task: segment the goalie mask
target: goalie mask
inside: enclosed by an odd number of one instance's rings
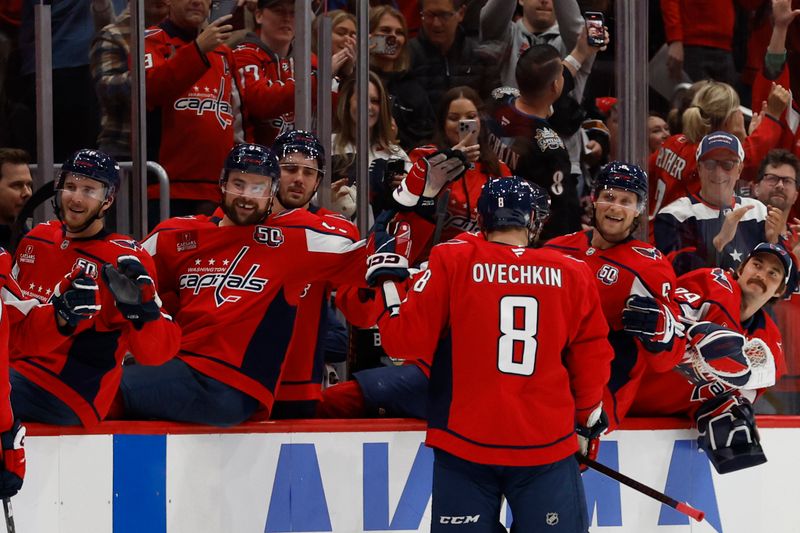
[[[70,177],[74,180],[90,179],[103,185],[103,189],[99,191],[87,188],[82,193],[80,187],[75,187],[72,193],[90,197],[100,202],[97,212],[92,215],[79,227],[67,227],[70,232],[79,233],[88,228],[94,221],[102,218],[107,210],[103,208],[106,203],[110,206],[116,193],[119,189],[120,183],[119,165],[112,157],[100,151],[91,149],[82,149],[77,151],[63,163],[60,174],[54,186],[55,192],[53,200],[53,205],[57,218],[66,224],[64,217],[64,206],[63,197],[65,185]]]
[[[492,179],[484,185],[477,206],[480,222],[481,231],[486,232],[504,228],[527,228],[529,232],[529,241],[533,242],[538,235],[549,214],[550,201],[548,195],[541,187],[534,185],[519,177],[514,176],[506,178],[498,178]]]

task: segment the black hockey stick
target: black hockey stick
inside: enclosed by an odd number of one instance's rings
[[[2,498],[7,533],[15,533],[15,524],[13,516],[13,511],[10,498]]]
[[[676,510],[694,519],[699,522],[703,520],[705,515],[703,511],[694,508],[683,502],[680,502],[668,496],[609,467],[586,457],[579,453],[575,455],[579,463],[583,464],[607,476],[656,500],[671,507]]]
[[[434,246],[439,243],[444,225],[447,215],[447,207],[450,195],[450,190],[446,189],[438,199],[435,213],[436,218],[435,229],[433,234],[432,243]]]

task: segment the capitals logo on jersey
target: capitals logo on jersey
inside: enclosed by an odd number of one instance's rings
[[[711,275],[714,281],[725,288],[729,292],[733,293],[733,288],[728,278],[725,274],[724,270],[720,268],[715,268],[711,271]]]
[[[662,258],[662,253],[655,247],[651,248],[639,247],[632,247],[632,250],[641,255],[650,259],[656,260]]]
[[[220,84],[218,89],[214,88],[194,86],[191,96],[177,99],[174,104],[175,111],[194,111],[199,117],[206,112],[212,112],[223,130],[232,124],[233,120],[232,105],[227,101],[223,100],[226,88],[226,77],[220,77]]]
[[[130,250],[139,252],[140,251],[145,251],[142,247],[138,242],[134,240],[122,239],[113,239],[109,241],[109,242],[123,248]]]
[[[222,265],[218,267],[216,258],[207,259],[205,266],[202,259],[196,259],[193,266],[188,269],[190,273],[179,276],[179,289],[190,289],[196,296],[203,289],[214,288],[215,305],[219,307],[226,303],[237,303],[242,297],[230,292],[244,291],[257,293],[262,291],[269,280],[255,276],[261,264],[252,264],[245,275],[237,274],[236,269],[249,250],[250,246],[243,246],[232,261],[225,259],[221,261]]]

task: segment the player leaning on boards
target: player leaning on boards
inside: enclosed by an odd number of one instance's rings
[[[605,427],[601,399],[613,353],[606,339],[608,331],[600,309],[599,297],[585,264],[551,250],[529,248],[535,214],[532,190],[520,177],[493,179],[484,188],[478,202],[481,234],[467,234],[433,248],[428,268],[414,283],[401,304],[399,285],[387,280],[381,287],[386,310],[378,321],[384,347],[393,358],[414,354],[432,359],[426,444],[434,449],[432,532],[458,530],[452,518],[468,516],[472,522],[463,526],[472,531],[496,531],[503,494],[514,512],[514,531],[587,531],[585,502],[578,464],[573,455],[580,447],[575,435],[576,423],[593,441]]]
[[[748,255],[735,273],[718,268],[697,269],[678,278],[676,297],[684,317],[695,323],[685,330],[691,346],[675,372],[656,375],[646,373],[631,411],[640,416],[690,416],[695,420],[699,433],[698,443],[720,474],[762,464],[767,460],[760,443],[751,402],[786,371],[779,329],[763,307],[784,294],[796,274],[791,255],[779,245],[761,242]]]
[[[176,354],[181,331],[170,317],[161,312],[151,257],[130,237],[105,230],[105,217],[120,187],[119,167],[111,157],[99,151],[83,149],[76,152],[64,163],[55,187],[54,206],[58,219],[37,225],[20,241],[15,259],[14,273],[25,297],[53,303],[58,323],[58,332],[51,337],[59,344],[48,349],[12,348],[10,377],[12,386],[11,401],[15,414],[23,420],[62,425],[93,425],[105,418],[117,390],[122,371],[122,360],[129,352],[142,364],[160,364]]]
[[[658,372],[671,371],[684,353],[684,342],[680,334],[682,327],[676,320],[679,308],[671,300],[676,283],[676,276],[669,262],[650,244],[634,239],[632,235],[644,210],[647,194],[647,175],[637,165],[614,161],[605,166],[597,176],[592,192],[593,214],[593,228],[554,239],[544,245],[585,261],[591,270],[591,276],[601,296],[601,304],[610,330],[608,339],[616,352],[611,367],[611,376],[606,387],[604,405],[609,414],[610,428],[616,428],[626,415],[646,368],[651,367]],[[652,312],[658,318],[657,331],[637,336],[623,330],[623,313],[629,300],[637,301],[642,297],[649,297],[654,302]]]
[[[367,243],[349,237],[350,222],[332,217],[324,219],[301,208],[270,214],[281,174],[278,159],[271,149],[255,144],[242,144],[231,149],[220,178],[223,218],[193,217],[164,221],[143,244],[154,258],[166,301],[174,302],[176,321],[181,325],[183,336],[178,357],[159,367],[126,367],[120,388],[128,416],[211,424],[222,426],[235,425],[251,417],[261,403],[269,411],[273,404],[276,385],[292,331],[296,303],[306,284],[317,281],[363,286],[367,260]],[[420,164],[417,180],[424,185],[431,165]],[[387,251],[376,256],[392,261],[398,257]]]

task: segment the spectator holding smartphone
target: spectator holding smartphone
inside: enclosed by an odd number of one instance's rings
[[[420,145],[422,141],[430,138],[434,130],[434,112],[427,94],[418,81],[409,75],[410,59],[408,44],[408,32],[404,15],[393,7],[386,5],[370,9],[369,21],[370,41],[370,66],[381,79],[390,97],[392,115],[397,124],[400,145],[405,149],[410,150]]]

